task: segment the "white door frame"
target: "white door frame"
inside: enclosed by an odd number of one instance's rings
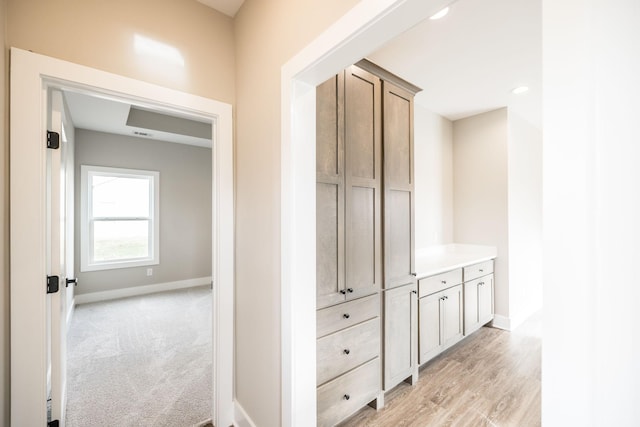
[[[230,426],[233,421],[233,368],[234,246],[232,111],[231,105],[18,49],[11,48],[10,184],[11,324],[11,426],[46,426],[46,331],[45,288],[47,271],[45,262],[46,204],[46,153],[45,142],[46,132],[47,92],[50,87],[86,91],[109,97],[132,99],[142,104],[187,113],[211,120],[213,124],[212,161],[213,197],[212,215],[213,331],[213,391],[212,412],[215,426]]]
[[[453,2],[453,0],[372,0],[360,2],[282,67],[281,78],[281,311],[282,426],[314,425],[316,421],[315,273],[315,86],[349,65],[368,55],[387,42]]]

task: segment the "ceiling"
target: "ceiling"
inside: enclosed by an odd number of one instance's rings
[[[64,91],[64,94],[72,121],[76,128],[92,130],[102,132],[184,144],[211,148],[211,123],[188,116],[165,112],[134,105],[128,102],[120,101],[109,98],[68,91]]]
[[[540,127],[542,121],[541,4],[541,0],[459,0],[451,4],[449,13],[441,20],[427,20],[396,38],[367,57],[375,63],[423,89],[415,98],[416,103],[451,120],[455,120],[506,106],[513,110],[535,126]],[[523,85],[531,89],[522,95],[513,95],[510,90]]]
[[[221,12],[233,18],[237,12],[242,5],[245,0],[197,0],[197,1]]]

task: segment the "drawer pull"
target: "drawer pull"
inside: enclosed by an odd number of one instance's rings
[[[484,270],[483,269],[479,269],[479,272],[484,272]]]
[[[350,395],[346,394],[343,396],[344,401],[345,400],[349,400],[350,399]]]
[[[353,288],[349,288],[348,287],[347,292],[352,293],[354,292]]]
[[[344,315],[343,313],[343,317],[344,319],[348,319],[350,318],[350,314],[346,313]]]
[[[340,294],[345,295],[346,294],[346,290],[342,289],[341,291],[340,289]]]
[[[482,282],[479,282],[478,285],[480,286],[482,286],[486,283]]]
[[[447,283],[446,280],[442,280],[441,282],[442,284],[446,284]]]
[[[345,355],[349,355],[350,354],[350,350],[348,349],[344,349],[343,352]]]

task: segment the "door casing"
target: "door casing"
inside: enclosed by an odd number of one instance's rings
[[[10,98],[10,206],[11,366],[11,426],[46,425],[47,374],[46,323],[46,150],[45,146],[48,91],[52,88],[94,93],[111,98],[132,100],[139,105],[184,113],[210,120],[213,126],[212,149],[212,194],[213,360],[213,385],[212,412],[214,425],[231,425],[233,421],[233,378],[234,244],[232,116],[231,105],[26,51],[12,47],[11,51]]]

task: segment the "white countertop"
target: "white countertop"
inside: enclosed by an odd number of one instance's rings
[[[493,246],[462,244],[446,244],[448,245],[434,246],[416,251],[416,274],[418,279],[466,266],[496,258],[497,254],[497,249]]]

